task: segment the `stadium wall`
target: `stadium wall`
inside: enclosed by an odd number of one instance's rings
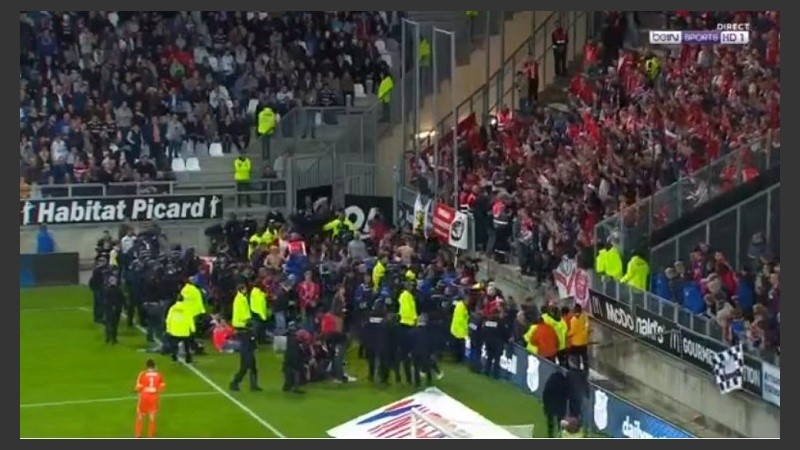
[[[59,286],[74,285],[79,283],[79,255],[74,252],[70,253],[30,254],[20,254],[20,287],[23,288],[47,286]]]
[[[108,230],[115,236],[120,224],[78,225],[50,225],[47,230],[52,234],[55,243],[57,252],[70,253],[76,253],[81,264],[85,264],[94,260],[96,243],[102,236],[103,230]],[[206,253],[209,241],[205,233],[206,228],[219,224],[220,220],[201,221],[191,221],[159,222],[159,226],[167,237],[168,242],[179,243],[185,247],[194,247],[200,255]],[[36,237],[39,230],[34,226],[20,227],[20,255],[36,253]],[[137,229],[147,224],[133,224]]]
[[[705,421],[705,426],[727,436],[762,437],[780,437],[780,409],[755,397],[732,394],[722,396],[711,375],[704,373],[680,360],[666,355],[615,330],[593,321],[594,341],[612,344],[595,346],[592,353],[597,369],[618,381],[642,391],[653,392],[653,398],[666,397],[700,414],[698,421]],[[660,405],[671,409],[672,402],[660,401]],[[674,414],[684,414],[675,409]]]

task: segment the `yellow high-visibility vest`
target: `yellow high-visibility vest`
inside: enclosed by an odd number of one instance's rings
[[[383,103],[389,103],[390,99],[391,93],[394,87],[394,83],[392,77],[387,75],[381,81],[379,85],[378,94],[378,99]]]
[[[257,127],[257,131],[259,135],[267,135],[272,134],[275,127],[276,119],[274,111],[267,107],[260,112],[258,116]]]
[[[247,156],[242,159],[237,157],[234,161],[234,178],[236,182],[249,182],[251,178],[251,161]]]

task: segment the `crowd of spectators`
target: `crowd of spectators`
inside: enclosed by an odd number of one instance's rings
[[[733,21],[751,21],[751,44],[746,46],[699,46],[623,48],[624,13],[608,12],[601,40],[587,42],[584,49],[584,70],[570,79],[568,108],[553,109],[538,105],[531,114],[515,111],[511,105],[501,106],[491,123],[481,123],[471,118],[459,125],[460,192],[452,191],[451,167],[439,167],[440,196],[449,203],[457,195],[461,205],[471,207],[476,218],[476,239],[479,247],[488,245],[507,254],[516,248],[523,270],[546,278],[564,254],[587,253],[590,259],[595,225],[604,218],[621,212],[626,227],[643,218],[632,205],[684,177],[688,177],[719,158],[738,150],[741,163],[720,173],[720,179],[738,180],[758,176],[758,168],[753,165],[753,153],[772,151],[779,143],[780,112],[779,49],[779,18],[777,12],[677,14],[694,28]],[[410,162],[417,182],[431,191],[433,158],[429,151]],[[440,161],[452,161],[451,136],[446,136],[440,143]],[[505,222],[515,224],[498,239],[491,223],[500,214]]]
[[[340,106],[357,82],[375,88],[387,69],[374,41],[389,34],[400,13],[392,11],[260,12],[99,12],[34,12],[20,13],[20,174],[22,186],[74,183],[103,183],[170,179],[171,157],[195,151],[211,142],[220,142],[226,152],[248,148],[252,128],[258,109],[268,106],[281,116],[298,106]]]
[[[729,262],[723,252],[715,251],[703,242],[694,248],[687,261],[676,261],[674,265],[655,275],[651,290],[660,297],[680,304],[695,314],[705,315],[716,322],[722,330],[724,339],[731,344],[743,343],[750,350],[780,351],[780,263],[778,258],[769,251],[763,233],[757,233],[752,239],[748,249],[749,264],[738,270]]]

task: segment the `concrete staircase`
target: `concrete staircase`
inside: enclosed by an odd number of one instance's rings
[[[378,147],[378,178],[377,194],[388,196],[394,195],[396,181],[394,175],[395,166],[399,163],[404,145],[403,129],[402,123],[398,123],[381,140]],[[454,100],[457,105],[466,100],[486,82],[486,42],[475,42],[475,48],[470,52],[467,64],[458,65],[456,72],[456,96]],[[505,22],[505,58],[509,58],[531,35],[534,11],[521,11],[513,13]],[[419,114],[421,130],[432,130],[451,110],[451,96],[450,79],[440,83],[436,112],[432,106],[432,95],[422,100]],[[455,28],[458,40],[458,30],[462,28],[462,35],[469,33],[458,23],[464,23],[463,18],[463,11],[459,12],[462,18],[460,22],[450,12],[412,11],[410,15],[411,20],[421,21],[428,20],[447,30],[447,21],[450,20],[450,29]],[[490,75],[496,73],[502,65],[503,59],[500,34],[490,36],[488,52],[490,61],[489,66]],[[548,11],[535,11],[536,29],[547,20],[552,13]],[[504,85],[506,89],[513,84],[514,73],[506,73],[504,77]],[[552,30],[546,29],[537,34],[537,39],[547,39]],[[519,68],[527,56],[527,52],[521,52],[517,62]],[[496,90],[492,90],[489,101],[490,105],[496,103]],[[552,66],[544,77],[544,86],[552,77]],[[482,110],[482,104],[474,106],[477,111]],[[471,47],[458,45],[458,48]]]

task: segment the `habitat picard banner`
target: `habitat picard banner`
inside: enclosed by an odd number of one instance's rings
[[[146,195],[127,197],[103,197],[71,199],[67,198],[27,200],[20,201],[20,225],[91,224],[122,222],[129,220],[134,222],[155,220],[161,221],[208,219],[219,219],[223,217],[222,197],[218,195]]]

